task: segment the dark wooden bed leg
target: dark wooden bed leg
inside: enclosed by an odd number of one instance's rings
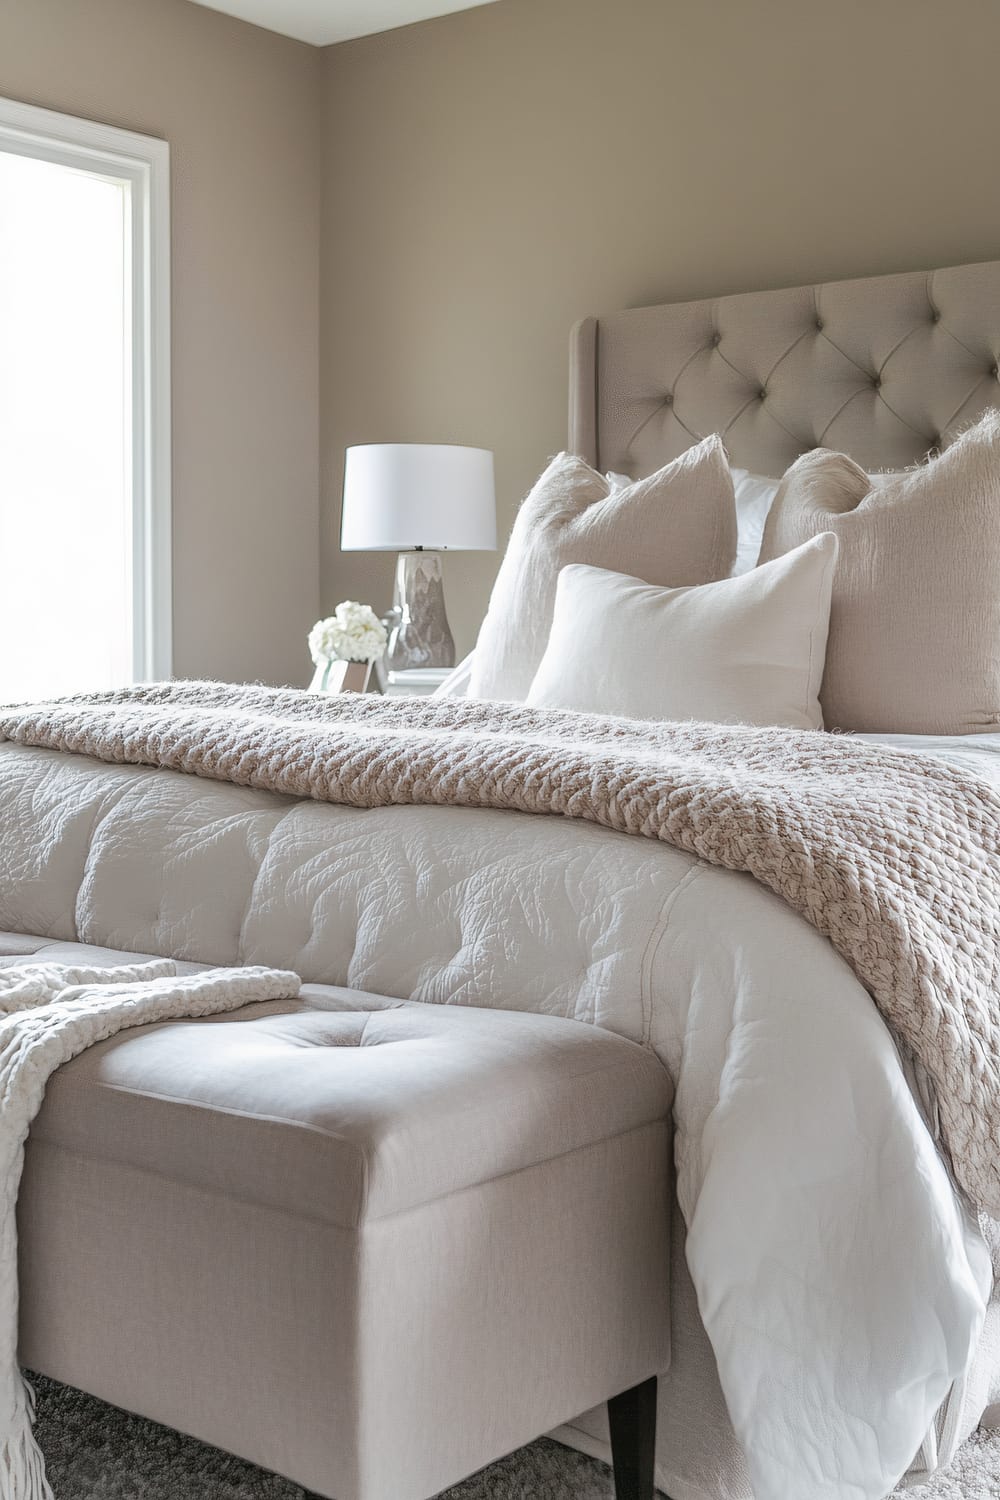
[[[652,1378],[610,1399],[607,1403],[613,1461],[616,1500],[654,1500],[654,1466],[657,1394],[657,1378]]]

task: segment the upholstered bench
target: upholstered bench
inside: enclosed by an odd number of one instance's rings
[[[311,986],[303,1002],[256,1006],[226,1018],[178,1022],[126,1032],[82,1054],[54,1076],[30,1137],[20,1205],[23,1362],[30,1367],[248,1458],[335,1500],[425,1500],[481,1466],[610,1397],[620,1496],[651,1496],[655,1376],[668,1362],[669,1080],[651,1054],[596,1027],[539,1015],[394,1002]]]

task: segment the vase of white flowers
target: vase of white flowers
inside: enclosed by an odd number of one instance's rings
[[[362,692],[366,690],[373,663],[384,653],[387,640],[385,627],[368,605],[352,601],[345,601],[338,605],[333,615],[317,622],[309,633],[308,643],[315,670],[308,691],[318,693],[331,693],[347,691]]]

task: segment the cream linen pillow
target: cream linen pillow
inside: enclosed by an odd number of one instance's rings
[[[697,587],[668,589],[651,586],[633,577],[586,566],[572,565],[560,572],[550,641],[526,699],[530,706],[574,709],[645,719],[706,721],[823,729],[818,693],[822,675],[837,545],[836,537],[825,533],[778,560],[744,574]]]
[[[559,571],[568,564],[581,563],[636,575],[655,585],[701,584],[728,574],[736,549],[735,502],[728,461],[721,439],[713,435],[647,479],[615,487],[579,457],[561,453],[548,466],[520,508],[477,641],[468,691],[469,697],[524,700],[544,651],[549,633]]]
[[[872,479],[848,457],[819,449],[805,455],[787,471],[765,526],[761,562],[783,554],[817,532],[832,531],[840,538],[840,558],[834,587],[826,670],[820,696],[827,725],[844,730],[932,734],[963,734],[995,730],[1000,723],[1000,412],[990,411],[937,459],[915,469]]]

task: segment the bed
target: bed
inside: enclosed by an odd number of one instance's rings
[[[580,322],[573,331],[570,359],[569,446],[596,468],[636,477],[651,472],[711,432],[722,432],[734,466],[778,477],[800,454],[820,445],[845,451],[870,471],[898,469],[924,460],[990,406],[1000,404],[1000,261],[633,309]],[[732,1436],[710,1344],[705,1336],[684,1255],[684,1218],[676,1215],[673,1263],[674,1363],[662,1383],[659,1422],[662,1483],[682,1500],[749,1495],[743,1455]],[[913,1480],[942,1464],[1000,1394],[1000,1303],[993,1294],[976,1360],[913,1467]],[[963,758],[988,775],[1000,768],[1000,736],[984,736],[977,742],[927,742],[926,749]],[[599,1413],[561,1434],[593,1454],[608,1455]],[[989,1223],[986,1230],[995,1251],[1000,1247],[1000,1229]]]
[[[919,1477],[946,1461],[1000,1391],[1000,1310],[992,1297],[994,1224],[978,1220],[954,1189],[938,1149],[932,1099],[847,965],[819,934],[750,877],[587,823],[472,807],[386,806],[371,811],[18,743],[0,743],[0,961],[158,954],[197,964],[263,963],[293,969],[307,982],[296,1026],[339,1005],[405,1000],[543,1011],[603,1025],[654,1048],[677,1082],[679,1228],[672,1247],[673,1361],[661,1384],[657,1479],[674,1500],[749,1500],[751,1471],[761,1500],[878,1495],[878,1475]],[[38,1369],[293,1475],[305,1434],[322,1422],[311,1373],[326,1357],[302,1288],[281,1278],[282,1239],[270,1208],[241,1199],[218,1216],[204,1193],[226,1194],[211,1159],[216,1138],[233,1148],[233,1115],[202,1077],[190,1096],[166,1101],[149,1080],[150,1038],[111,1038],[59,1072],[32,1135],[22,1214],[23,1356]],[[570,444],[598,468],[644,475],[714,430],[723,432],[734,463],[772,475],[817,443],[836,444],[873,470],[917,462],[998,399],[1000,263],[630,311],[580,324],[573,337]],[[987,734],[904,746],[963,762],[1000,787],[1000,737]],[[234,1403],[224,1387],[255,1367],[262,1275],[268,1279],[267,1336],[281,1354],[280,1402],[256,1376]],[[155,1161],[174,1130],[189,1157],[195,1116],[203,1135],[202,1182],[166,1182]],[[172,1078],[195,1074],[201,1026],[172,1031]],[[606,1457],[599,1419],[583,1415],[556,1436]],[[141,1310],[142,1343],[160,1350],[156,1370],[135,1354],[135,1326],[115,1309]],[[196,1232],[198,1275],[191,1277],[177,1247]],[[77,1209],[72,1241],[51,1205],[62,1200]],[[302,1276],[321,1277],[305,1234],[300,1244]],[[125,1144],[88,1152],[88,1129]]]

